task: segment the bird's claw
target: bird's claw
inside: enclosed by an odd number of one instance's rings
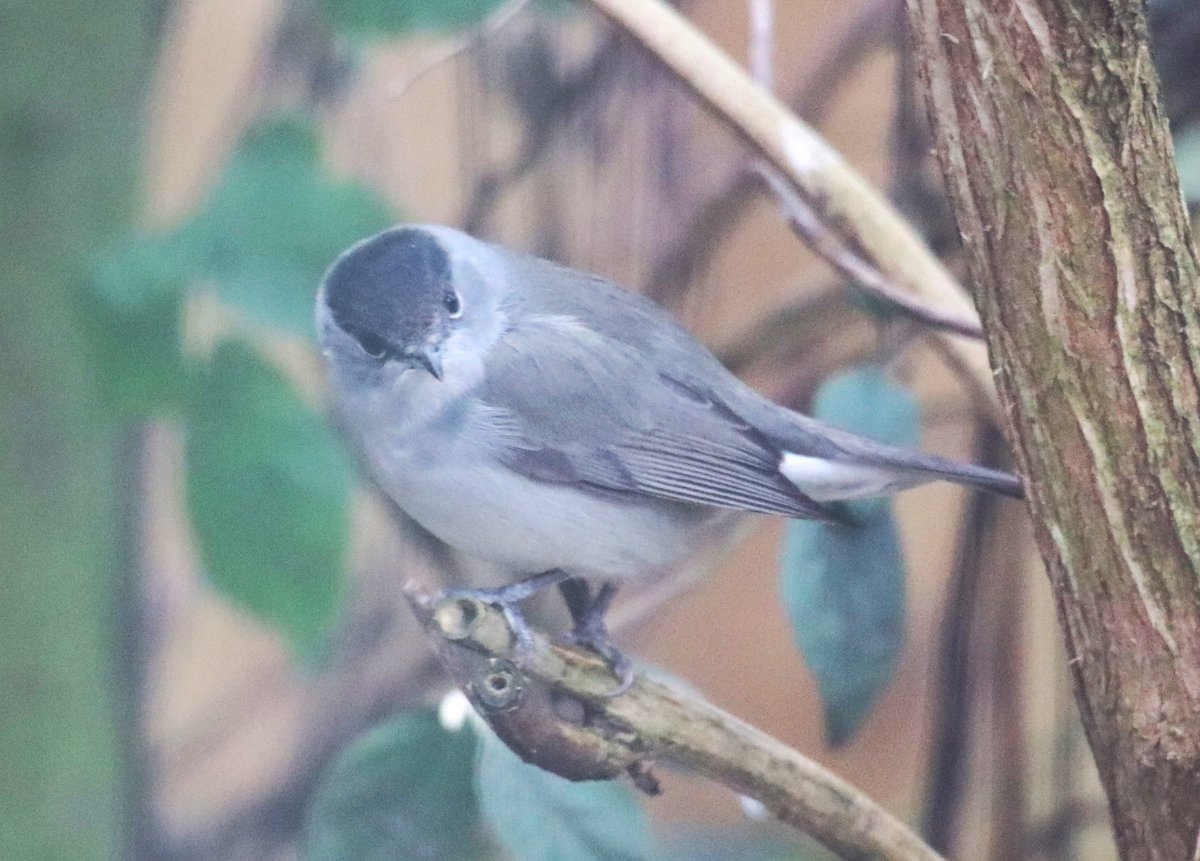
[[[626,693],[631,687],[635,679],[634,666],[628,657],[615,646],[602,620],[590,618],[577,625],[567,639],[573,644],[588,649],[606,661],[617,680],[617,686],[611,691],[605,693],[603,698],[610,699]]]
[[[568,642],[588,649],[606,661],[617,680],[616,688],[605,694],[604,698],[614,698],[627,692],[635,681],[634,665],[613,643],[603,619],[616,587],[607,583],[579,614]],[[548,586],[559,584],[571,577],[557,568],[505,586],[490,588],[445,590],[439,595],[442,600],[469,599],[500,607],[514,633],[517,651],[523,651],[532,647],[534,639],[533,632],[517,605]]]

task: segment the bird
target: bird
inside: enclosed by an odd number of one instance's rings
[[[558,583],[574,623],[573,640],[607,658],[625,686],[631,677],[630,663],[610,639],[603,618],[620,584],[664,574],[731,519],[749,513],[853,525],[844,504],[942,480],[1019,498],[1024,494],[1019,476],[885,444],[834,428],[775,403],[740,380],[667,312],[650,300],[601,277],[486,242],[451,227],[413,224],[393,227],[348,247],[329,267],[316,294],[316,328],[337,415],[377,486],[407,515],[447,545],[501,569],[505,586],[458,591],[511,609],[538,590]]]

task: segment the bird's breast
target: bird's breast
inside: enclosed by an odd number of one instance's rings
[[[429,531],[458,550],[523,576],[558,567],[591,576],[620,579],[658,575],[696,548],[701,533],[718,515],[712,510],[659,500],[617,498],[562,484],[532,480],[508,468],[486,447],[473,446],[461,441],[431,446],[410,446],[388,461],[389,469],[381,484],[403,510]]]

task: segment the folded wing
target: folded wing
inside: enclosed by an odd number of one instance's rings
[[[575,318],[551,315],[527,320],[507,334],[489,356],[487,376],[478,393],[489,439],[499,440],[499,456],[511,468],[537,481],[570,483],[600,491],[638,495],[723,508],[814,519],[838,519],[832,511],[803,494],[780,473],[781,451],[710,393],[655,366],[628,345],[595,332]]]

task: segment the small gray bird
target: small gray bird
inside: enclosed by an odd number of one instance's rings
[[[863,439],[781,407],[746,386],[656,304],[598,277],[485,243],[456,230],[438,226],[398,226],[362,241],[343,253],[327,272],[316,302],[317,326],[339,413],[379,485],[408,515],[443,542],[511,573],[513,586],[473,593],[508,606],[547,584],[559,583],[576,623],[576,638],[628,670],[603,629],[603,614],[620,580],[658,575],[685,557],[703,536],[739,511],[844,522],[839,501],[884,495],[940,478],[1020,498],[1023,486],[1016,476]],[[602,584],[593,596],[585,583]]]

